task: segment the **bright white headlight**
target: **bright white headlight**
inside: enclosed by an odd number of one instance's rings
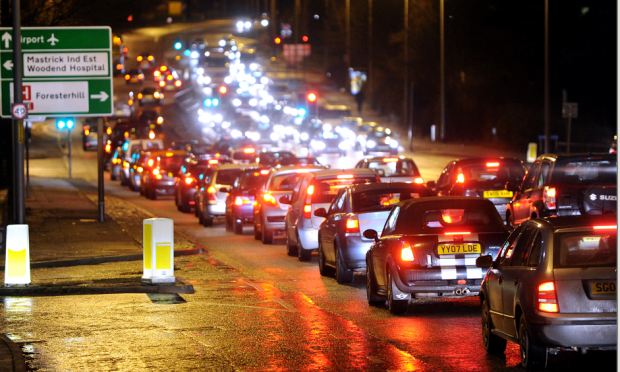
[[[394,149],[398,147],[398,142],[396,140],[392,140],[389,144],[390,148]]]
[[[300,139],[303,141],[305,141],[309,139],[309,137],[308,133],[304,133],[306,132],[300,134]]]
[[[278,133],[274,132],[273,131],[270,135],[270,139],[275,142],[276,141],[280,138],[279,137]]]
[[[366,142],[366,146],[369,148],[373,148],[376,147],[376,142],[372,140],[370,140]]]
[[[258,103],[257,99],[253,98],[249,100],[249,102],[250,106],[254,106],[253,107],[257,105]]]
[[[232,101],[233,105],[233,106],[237,107],[241,106],[241,100],[237,98],[236,98]]]

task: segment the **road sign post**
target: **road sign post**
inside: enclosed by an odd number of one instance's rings
[[[29,113],[51,117],[75,116],[104,116],[113,114],[112,53],[111,27],[59,27],[21,28],[21,58],[15,57],[12,52],[16,45],[12,30],[8,28],[0,28],[0,109],[2,118],[11,116],[10,109],[17,91],[21,92],[21,98]],[[17,87],[17,81],[14,77],[18,63],[23,66],[22,87]]]

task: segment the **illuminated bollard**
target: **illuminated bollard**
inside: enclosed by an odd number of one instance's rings
[[[144,251],[144,271],[143,280],[149,280],[153,283],[175,283],[174,270],[174,239],[173,220],[164,218],[155,218],[143,220],[144,232],[144,237],[143,241]]]
[[[5,268],[5,279],[4,286],[21,285],[25,285],[30,284],[31,280],[30,275],[29,235],[28,225],[23,224],[17,225],[8,225],[6,233],[6,245]]]

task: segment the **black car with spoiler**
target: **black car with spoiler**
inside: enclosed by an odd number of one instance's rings
[[[367,293],[369,305],[382,305],[387,300],[392,314],[405,313],[412,295],[416,297],[463,296],[477,295],[486,270],[476,267],[475,260],[482,255],[496,256],[509,233],[493,203],[486,199],[474,197],[428,197],[406,200],[395,205],[387,219],[380,237],[376,230],[365,230],[362,235],[368,239],[375,239],[366,256],[367,274]]]

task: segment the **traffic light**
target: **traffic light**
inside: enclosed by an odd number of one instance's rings
[[[277,45],[281,44],[281,39],[280,37],[276,37],[274,40],[275,44]]]
[[[73,118],[58,118],[56,122],[57,128],[60,129],[67,129],[71,130],[74,126],[74,122]]]
[[[309,93],[307,97],[308,98],[308,102],[311,103],[315,102],[317,98],[317,97],[315,93]]]
[[[308,110],[308,114],[311,115],[318,115],[317,100],[318,97],[316,93],[311,92],[307,94]]]
[[[302,38],[303,42],[306,42],[306,44],[309,40],[308,36],[304,35]]]
[[[176,41],[174,44],[174,49],[176,50],[180,50],[182,48],[182,44],[181,41],[177,40]]]

